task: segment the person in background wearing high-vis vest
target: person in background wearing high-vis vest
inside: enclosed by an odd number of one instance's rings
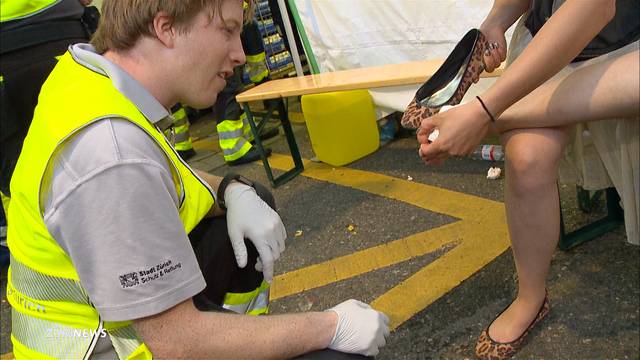
[[[192,140],[189,129],[190,125],[189,119],[185,108],[180,104],[176,104],[171,109],[173,120],[172,128],[173,130],[172,136],[174,137],[174,147],[183,160],[187,160],[193,157],[196,153],[193,147]]]
[[[55,57],[63,54],[70,44],[88,40],[91,30],[83,20],[86,6],[90,4],[92,0],[0,0],[0,182],[0,194],[4,213],[6,214],[10,198],[9,182],[22,147],[22,143],[28,129],[42,84],[56,63]],[[3,234],[0,238],[0,252],[3,259],[7,251]]]
[[[244,14],[241,0],[144,0],[104,0],[101,21],[91,44],[75,44],[63,55],[45,83],[11,181],[12,202],[9,207],[8,243],[12,253],[6,294],[12,309],[12,341],[15,358],[103,358],[137,359],[164,358],[288,358],[300,355],[334,358],[377,355],[389,335],[388,317],[360,301],[348,300],[324,312],[259,316],[267,311],[269,282],[273,280],[273,265],[284,249],[285,230],[268,189],[233,173],[221,178],[191,168],[181,160],[163,131],[172,124],[169,110],[176,102],[199,109],[211,106],[235,67],[245,61],[240,39]]]
[[[269,79],[269,72],[266,62],[266,56],[261,34],[255,21],[249,21],[243,27],[241,35],[242,46],[246,56],[246,64],[238,66],[234,69],[233,75],[227,79],[227,84],[218,97],[213,108],[217,118],[217,130],[219,138],[219,144],[226,162],[231,166],[240,165],[261,159],[257,149],[251,143],[253,136],[245,113],[235,99],[236,95],[242,91],[242,75],[246,68],[250,81],[254,84],[261,84]],[[277,135],[277,129],[270,129],[261,134],[261,139],[265,140],[270,137]],[[264,148],[268,157],[271,153],[271,148]]]

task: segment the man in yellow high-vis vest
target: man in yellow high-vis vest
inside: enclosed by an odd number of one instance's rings
[[[246,316],[267,312],[269,283],[273,278],[273,265],[284,249],[285,229],[267,189],[239,175],[229,174],[222,179],[193,169],[180,158],[164,130],[171,125],[170,107],[179,102],[199,109],[212,105],[234,67],[246,61],[239,38],[243,20],[242,0],[144,0],[104,0],[101,22],[91,44],[75,44],[62,56],[42,88],[32,122],[11,181],[8,238],[11,256],[6,296],[12,307],[12,345],[16,359],[101,357],[127,359],[174,358],[287,358],[326,348],[335,353],[320,355],[330,358],[377,354],[388,333],[388,317],[363,303],[350,299],[327,311],[269,316]]]

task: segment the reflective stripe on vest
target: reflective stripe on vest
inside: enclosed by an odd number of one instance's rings
[[[131,326],[111,330],[99,329],[79,329],[61,325],[57,323],[25,316],[12,308],[12,331],[11,338],[13,345],[13,354],[16,359],[64,359],[68,358],[81,359],[88,356],[86,342],[81,340],[93,340],[96,344],[98,339],[108,335],[117,355],[121,359],[151,359],[151,353],[144,343],[142,343]]]
[[[45,10],[58,3],[63,0],[31,0],[27,1],[23,0],[2,0],[0,15],[0,22],[25,18],[32,16]]]
[[[186,118],[187,117],[183,117],[179,119],[177,117],[176,119],[174,114],[175,122],[174,120],[173,125],[175,127],[180,127],[185,125],[186,123],[188,130],[189,125],[187,124],[189,124]]]
[[[245,293],[227,293],[223,301],[223,306],[224,308],[240,314],[257,315],[266,314],[268,313],[269,299],[269,294],[270,290],[269,283],[263,280],[261,286],[253,291]]]
[[[174,149],[182,151],[189,150],[193,148],[189,130],[189,124],[188,117],[186,111],[183,106],[179,106],[181,107],[172,115],[174,119],[173,123],[174,135],[173,142],[174,140]]]
[[[50,276],[33,271],[21,263],[11,256],[11,272],[8,274],[11,279],[12,289],[27,297],[44,301],[69,301],[78,303],[89,304],[88,296],[78,281],[70,279]],[[7,288],[8,294],[10,288]]]
[[[266,64],[266,55],[264,51],[255,55],[246,55],[246,65],[250,80],[254,83],[258,83],[263,80],[269,75],[269,71]]]
[[[13,328],[14,355],[19,358],[73,357],[91,352],[97,340],[83,335],[94,334],[103,326],[121,359],[135,357],[140,359],[151,358],[151,353],[137,337],[129,322],[102,322],[96,309],[89,301],[70,258],[50,234],[43,220],[40,192],[45,172],[56,151],[71,137],[89,125],[105,118],[123,118],[138,126],[162,149],[171,167],[174,184],[180,200],[178,212],[186,233],[190,232],[210,210],[214,201],[213,192],[180,158],[161,132],[143,116],[136,106],[113,86],[110,79],[77,63],[68,52],[64,54],[42,87],[32,123],[24,142],[21,154],[12,177],[14,181],[11,185],[12,200],[9,207],[8,220],[11,225],[8,230],[8,243],[12,256],[7,287],[8,299],[15,313]],[[83,334],[69,338],[57,337],[52,340],[40,336],[45,327],[56,329],[62,334]],[[74,355],[66,354],[68,348]]]
[[[232,161],[244,156],[247,152],[251,150],[252,145],[244,137],[245,132],[244,128],[248,123],[246,118],[246,114],[242,113],[239,119],[234,120],[232,119],[223,120],[216,126],[219,138],[219,143],[222,150],[225,161]]]
[[[50,318],[65,317],[62,307],[75,305],[65,304],[61,305],[57,302],[78,303],[74,306],[82,306],[91,311],[91,306],[88,296],[78,281],[45,275],[30,269],[11,256],[11,267],[8,275],[11,280],[7,288],[7,297],[12,305],[12,341],[14,345],[14,353],[17,358],[29,358],[46,356],[54,358],[84,358],[93,343],[94,346],[100,337],[110,336],[110,340],[121,359],[126,359],[140,347],[142,343],[131,326],[126,322],[111,323],[103,324],[100,320],[94,329],[81,326],[69,326],[42,318],[48,313]],[[15,284],[19,284],[20,289],[13,288]],[[103,329],[103,326],[113,327]]]
[[[100,328],[94,329],[82,329],[65,326],[57,323],[25,315],[18,311],[12,308],[12,332],[11,336],[14,347],[13,351],[16,358],[34,358],[33,355],[38,354],[37,358],[41,358],[45,356],[58,359],[65,358],[83,359],[86,358],[91,344],[101,336],[105,336]]]
[[[178,145],[182,143],[189,142],[190,144],[190,137],[188,132],[179,132],[176,130],[175,136],[175,140],[176,144],[175,145],[176,149],[178,149]]]

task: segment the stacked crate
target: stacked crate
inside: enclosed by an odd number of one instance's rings
[[[278,74],[286,73],[293,65],[293,60],[291,55],[279,30],[274,23],[268,1],[257,1],[254,17],[262,37],[266,55],[266,62],[272,78],[280,77]]]

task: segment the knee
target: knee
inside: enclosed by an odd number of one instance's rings
[[[540,190],[556,182],[559,163],[561,155],[561,149],[556,151],[548,148],[544,148],[544,145],[516,141],[507,145],[506,161],[507,173],[510,181],[523,191],[530,192]]]

